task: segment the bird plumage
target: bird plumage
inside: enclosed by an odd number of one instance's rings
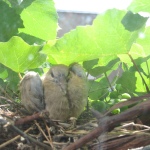
[[[20,83],[19,88],[21,92],[21,99],[23,104],[27,110],[31,113],[33,113],[35,111],[40,111],[44,109],[45,107],[44,99],[43,86],[41,79],[38,73],[36,73],[32,71],[31,71],[27,73],[24,77]]]
[[[44,92],[43,92],[45,103],[45,108],[49,113],[49,117],[52,119],[65,121],[71,117],[75,117],[77,118],[82,112],[87,102],[87,80],[86,75],[83,68],[78,64],[74,63],[69,66],[69,67],[61,64],[59,65],[52,66],[49,71],[45,74],[43,76],[41,79],[43,84],[39,84],[43,89],[44,87]],[[27,87],[29,83],[25,83],[26,87]],[[35,97],[39,97],[39,95],[35,95]],[[36,94],[35,90],[32,93],[32,96],[34,92]],[[36,90],[38,89],[36,88],[32,88]],[[34,100],[30,98],[29,100]],[[23,100],[24,99],[23,97],[25,96],[22,96]],[[29,103],[33,103],[35,102],[31,102]],[[35,80],[35,79],[36,78],[32,79]],[[38,91],[40,91],[39,88]],[[21,94],[24,95],[24,93]]]

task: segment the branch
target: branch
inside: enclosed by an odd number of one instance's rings
[[[110,87],[113,92],[114,90],[111,85],[107,75],[105,71],[104,73],[106,78]]]
[[[74,143],[70,145],[63,149],[64,150],[74,150],[78,148],[91,141],[99,136],[103,133],[107,131],[107,132],[112,130],[115,127],[121,123],[121,122],[126,121],[132,119],[141,113],[145,113],[143,112],[150,110],[150,99],[147,100],[131,108],[120,114],[116,115],[110,117],[106,116],[100,119],[99,123],[99,127],[88,134]]]
[[[51,147],[47,146],[47,145],[40,142],[39,142],[25,133],[23,132],[19,129],[13,125],[10,125],[9,127],[11,131],[12,129],[13,133],[14,131],[20,135],[34,143],[34,144],[44,148],[48,150],[51,150]]]

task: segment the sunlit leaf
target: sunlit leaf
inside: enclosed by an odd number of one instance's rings
[[[133,0],[129,7],[127,9],[132,11],[133,12],[140,12],[141,11],[146,12],[150,12],[150,5],[149,0],[141,0],[143,1],[139,0]]]
[[[69,64],[73,62],[77,62],[90,60],[94,59],[99,58],[99,63],[101,63],[101,65],[106,65],[110,60],[115,59],[117,54],[121,54],[128,53],[133,43],[138,36],[138,32],[136,32],[132,33],[124,29],[124,27],[121,23],[121,21],[123,17],[126,13],[126,11],[122,10],[112,9],[107,11],[103,14],[98,15],[97,17],[94,21],[92,26],[81,27],[77,27],[74,31],[73,29],[70,33],[65,34],[62,38],[58,39],[54,45],[52,46],[51,41],[50,41],[45,45],[44,46],[42,51],[40,52],[50,55],[54,59],[50,60],[50,63],[60,63]]]
[[[20,34],[19,34],[26,42],[31,43],[31,41],[29,41],[29,38],[33,41],[34,38],[34,43],[40,43],[44,40],[45,41],[52,40],[56,39],[58,25],[57,24],[58,20],[58,16],[56,10],[55,6],[54,8],[54,4],[53,0],[24,0],[21,4],[17,6],[12,3],[12,8],[13,6],[16,10],[18,14],[20,14],[22,20],[25,28],[21,29],[21,27],[19,30]],[[33,36],[33,39],[31,39],[31,36]]]
[[[31,46],[26,43],[19,37],[13,37],[7,42],[0,42],[0,62],[4,65],[16,72],[23,72],[28,69],[35,68],[36,68],[43,64],[46,59],[46,55],[45,54],[41,54],[38,52],[40,48],[40,46]]]

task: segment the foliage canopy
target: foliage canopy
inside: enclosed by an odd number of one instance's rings
[[[23,73],[31,69],[33,70],[40,71],[38,68],[48,68],[52,64],[60,64],[60,63],[68,65],[74,62],[83,63],[83,66],[88,73],[95,77],[102,75],[104,76],[94,81],[89,81],[89,97],[91,100],[94,107],[99,109],[99,105],[103,102],[108,106],[106,108],[113,104],[111,100],[117,98],[124,93],[128,93],[132,96],[138,95],[142,95],[145,93],[149,93],[150,83],[150,74],[149,70],[150,62],[150,56],[149,52],[150,46],[150,27],[146,25],[148,18],[139,14],[140,11],[150,13],[149,0],[133,0],[127,10],[110,9],[98,15],[91,26],[89,25],[82,27],[79,26],[75,29],[64,35],[62,38],[56,39],[58,24],[57,26],[58,17],[53,0],[25,0],[19,4],[17,0],[2,0],[0,3],[0,13],[3,14],[0,18],[1,25],[0,26],[0,84],[7,92],[9,88],[16,92],[19,81],[18,73]],[[121,62],[124,72],[119,79],[118,74],[113,80],[110,84],[107,76],[115,69],[119,66]],[[110,91],[116,91],[117,93],[113,96]],[[117,88],[113,88],[116,83]],[[110,86],[111,90],[107,88]]]

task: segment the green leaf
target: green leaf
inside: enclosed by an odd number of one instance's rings
[[[25,35],[26,33],[26,37],[23,38],[26,40],[28,37],[28,35],[34,36],[45,41],[52,40],[56,39],[57,30],[58,26],[57,25],[58,17],[54,4],[53,0],[24,0],[16,9],[17,11],[20,15],[24,23],[24,26],[25,28],[19,30],[20,33],[24,33],[24,37]],[[35,42],[37,42],[36,40]]]
[[[26,42],[30,45],[33,45],[35,43],[39,45],[43,44],[44,42],[44,40],[38,38],[30,35],[28,34],[23,33],[19,33],[18,36],[20,37]]]
[[[122,88],[121,84],[117,84],[116,83],[115,88],[117,91],[118,93]]]
[[[149,76],[144,72],[143,68],[140,67],[142,66],[137,66],[140,72],[141,72],[147,77]],[[129,71],[132,72],[137,72],[137,70],[135,66],[131,66],[133,67],[130,67]]]
[[[96,77],[104,73],[105,72],[106,72],[111,69],[112,68],[110,68],[106,66],[101,66],[97,67],[94,67],[96,68],[92,69],[89,71],[90,75],[94,76],[95,77]]]
[[[148,19],[148,17],[144,17],[138,14],[134,14],[130,11],[128,11],[126,15],[124,17],[121,22],[122,22],[122,23],[125,27],[125,29],[130,31],[131,32],[132,32],[139,29],[143,26],[144,26],[146,22]]]
[[[92,59],[94,60],[84,61],[83,63],[83,67],[87,70],[92,69],[94,65],[97,65],[99,60],[100,59]]]
[[[146,60],[145,57],[146,56],[142,46],[138,44],[134,43],[131,48],[130,52],[129,53],[135,61],[136,58],[137,60],[136,61],[136,65],[140,65],[144,60]],[[130,66],[134,65],[133,64],[128,54],[122,54],[120,55],[121,54],[117,55],[120,59],[121,61],[126,63]],[[142,62],[141,61],[142,58]]]
[[[112,91],[110,94],[110,98],[113,99],[117,99],[118,97],[118,92],[116,91]]]
[[[137,39],[137,43],[141,45],[143,49],[142,50],[143,55],[142,55],[145,61],[146,62],[142,61],[145,62],[141,64],[141,66],[145,73],[149,75],[150,74],[149,70],[150,62],[150,58],[149,60],[150,56],[150,52],[149,54],[150,50],[150,42],[149,44],[150,38],[150,27],[147,27],[144,34],[143,32],[141,37]]]
[[[1,22],[0,29],[0,41],[5,42],[9,40],[12,36],[17,35],[18,31],[18,28],[23,28],[24,26],[23,27],[23,22],[18,14],[16,14],[15,10],[9,7],[9,5],[2,1],[0,1],[0,15],[1,13],[0,20],[0,24]]]
[[[104,112],[106,108],[106,104],[102,101],[94,101],[90,104],[94,107],[94,110],[97,110],[102,113]]]
[[[6,90],[6,84],[3,80],[3,79],[0,78],[0,84],[3,89],[4,90],[2,90],[0,87],[0,92],[4,92],[2,91],[5,90]],[[1,94],[2,93],[0,93],[0,94]]]
[[[120,64],[120,60],[117,56],[117,58],[110,61],[106,66],[112,68],[113,68],[113,66],[119,62]]]
[[[137,43],[141,45],[143,48],[142,52],[143,56],[144,57],[149,56],[150,52],[149,54],[150,48],[150,42],[149,44],[150,36],[150,27],[147,27],[144,33],[140,33],[138,40],[137,38]]]
[[[101,91],[101,95],[99,99],[102,100],[104,100],[109,94],[109,90],[107,89],[102,89]]]
[[[13,37],[7,42],[0,42],[0,62],[4,65],[16,72],[24,72],[26,70],[39,67],[41,65],[42,65],[46,58],[46,56],[47,55],[38,53],[40,46],[31,46],[26,43],[19,37]]]
[[[100,78],[94,81],[89,81],[88,84],[89,90],[89,94],[88,94],[91,99],[94,100],[98,100],[101,96],[102,98],[102,93],[104,88],[107,89],[108,89],[109,85],[106,78],[105,77],[101,77],[103,78]]]
[[[117,58],[112,60],[105,66],[102,66],[96,67],[92,69],[89,70],[90,75],[94,76],[95,77],[96,77],[108,71],[109,70],[111,70],[114,65],[119,62],[121,61],[119,60],[121,59]]]
[[[73,62],[78,62],[90,60],[94,59],[99,58],[99,63],[101,63],[101,65],[107,65],[105,64],[115,58],[118,53],[121,54],[128,53],[133,43],[136,39],[138,36],[137,31],[133,33],[128,32],[130,31],[124,30],[124,26],[120,23],[123,17],[126,13],[127,12],[123,10],[111,9],[112,10],[107,10],[106,13],[105,13],[98,15],[94,21],[92,26],[81,27],[77,27],[76,29],[71,31],[70,33],[65,34],[62,38],[58,39],[54,45],[52,45],[50,40],[46,45],[45,44],[42,51],[41,52],[52,56],[53,60],[50,60],[50,63],[60,63],[69,64]]]
[[[8,75],[7,69],[4,65],[0,63],[0,78],[4,80],[5,79],[9,76]]]
[[[17,92],[18,88],[18,83],[19,85],[20,79],[18,73],[15,72],[8,68],[7,70],[8,74],[8,82],[7,87],[8,87],[15,92]]]
[[[135,84],[136,86],[137,77],[135,77],[135,73],[133,72],[123,72],[121,77],[120,77],[116,83],[119,84],[121,84],[123,88],[125,88],[132,92],[134,92],[136,88]]]
[[[139,0],[133,0],[129,7],[127,9],[132,11],[133,12],[140,12],[141,11],[146,12],[150,12],[150,5],[149,0],[141,0],[143,1]]]
[[[98,100],[100,96],[100,86],[99,82],[93,81],[89,81],[88,83],[89,91],[88,89],[89,93],[88,94],[91,99],[94,100]]]
[[[122,68],[124,72],[129,70],[129,65],[128,67],[127,63],[122,62]]]
[[[137,73],[136,71],[135,76],[137,79],[135,86],[136,84],[136,90],[134,91],[139,92],[147,92],[146,88],[138,72]],[[149,89],[150,89],[150,82],[148,78],[141,72],[142,75],[144,79],[147,84]]]
[[[8,73],[6,69],[3,71],[0,71],[0,78],[4,80],[5,79],[8,77]],[[1,67],[0,69],[1,70]]]
[[[140,57],[136,59],[134,59],[135,64],[138,65],[142,64],[142,63],[147,61],[150,57],[150,55],[146,57]]]

